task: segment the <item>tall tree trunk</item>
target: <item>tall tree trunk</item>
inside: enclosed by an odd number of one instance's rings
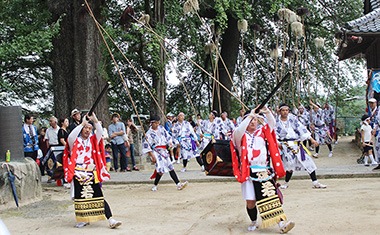
[[[166,114],[162,114],[161,109],[165,113],[166,111],[166,90],[167,84],[165,78],[165,54],[163,46],[164,46],[164,42],[162,39],[159,54],[160,62],[161,66],[156,66],[155,68],[159,67],[162,70],[158,71],[155,69],[152,76],[152,86],[155,92],[157,101],[159,106],[152,100],[150,114],[152,115],[156,115],[160,116],[162,121],[165,119],[165,115]],[[163,0],[154,0],[154,20],[155,24],[164,24],[164,4]]]
[[[100,49],[101,37],[99,32],[92,18],[88,13],[86,3],[82,0],[75,0],[71,1],[63,0],[58,0],[54,1],[50,1],[50,10],[55,18],[62,17],[60,34],[53,40],[54,49],[52,55],[53,68],[52,69],[53,74],[55,114],[59,117],[66,117],[70,116],[70,111],[75,108],[82,110],[89,110],[106,83],[100,74],[100,66],[102,58]],[[95,112],[100,120],[109,121],[108,102],[106,94],[100,102],[95,110]],[[101,23],[101,8],[106,5],[104,0],[92,0],[88,2],[97,20]]]
[[[231,77],[231,80],[221,60],[219,59],[218,63],[219,75],[219,80],[230,92],[233,85],[231,81],[235,71],[235,67],[237,62],[239,46],[239,39],[240,35],[237,26],[237,19],[233,18],[232,16],[228,15],[228,25],[226,30],[222,36],[221,55]],[[213,98],[213,109],[219,111],[219,110],[228,112],[229,114],[231,111],[231,94],[227,91],[224,88],[220,87],[220,107],[219,104],[219,98],[216,91]]]

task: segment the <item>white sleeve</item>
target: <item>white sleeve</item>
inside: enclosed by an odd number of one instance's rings
[[[238,148],[236,149],[240,149],[241,141],[242,138],[245,133],[246,129],[251,121],[252,120],[252,116],[248,115],[237,127],[234,131],[233,133],[233,137],[232,137],[234,145]]]
[[[70,133],[68,137],[68,142],[70,149],[71,150],[77,137],[78,137],[83,127],[81,124],[77,126],[70,132]]]
[[[267,118],[267,122],[269,126],[271,129],[271,130],[275,129],[276,122],[274,117],[271,111],[270,112],[265,114],[266,118]]]
[[[98,144],[100,141],[101,139],[102,141],[103,129],[100,123],[98,122],[94,124],[95,128],[95,133]]]

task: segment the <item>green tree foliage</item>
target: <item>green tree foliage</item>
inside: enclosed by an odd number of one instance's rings
[[[157,92],[152,87],[152,71],[161,71],[164,65],[172,75],[183,81],[176,85],[170,85],[167,91],[167,102],[168,110],[173,112],[184,111],[189,114],[206,113],[212,108],[212,79],[180,53],[182,52],[209,73],[213,74],[212,64],[216,62],[216,54],[205,52],[205,45],[214,41],[223,33],[227,26],[227,16],[238,20],[246,19],[248,23],[248,32],[241,34],[241,43],[238,60],[233,78],[235,89],[233,93],[240,97],[244,88],[243,102],[253,107],[268,94],[279,78],[283,54],[279,56],[277,74],[275,67],[275,60],[269,56],[271,49],[278,39],[278,48],[294,50],[297,42],[298,48],[298,58],[284,59],[284,67],[294,69],[293,78],[285,84],[281,94],[273,99],[272,104],[284,101],[288,102],[307,101],[308,97],[324,100],[327,95],[333,100],[340,100],[352,85],[351,79],[360,77],[361,61],[346,61],[338,63],[334,55],[336,48],[334,33],[342,27],[344,23],[359,17],[362,13],[363,4],[360,0],[341,0],[332,2],[291,0],[282,1],[210,0],[199,1],[200,11],[184,15],[183,10],[184,0],[180,1],[169,0],[165,1],[165,24],[159,24],[151,20],[150,24],[155,32],[177,48],[165,44],[167,54],[164,62],[158,57],[161,38],[133,20],[127,29],[121,26],[119,19],[127,3],[114,0],[108,2],[103,14],[106,20],[104,27],[130,62],[129,63],[108,38],[108,42],[139,113],[148,114],[151,99],[148,89],[153,95]],[[43,1],[33,0],[15,0],[0,2],[0,54],[1,90],[24,103],[35,104],[39,98],[50,101],[47,94],[51,93],[51,76],[49,54],[52,48],[51,39],[58,31],[58,23],[53,24]],[[104,75],[113,84],[109,94],[111,111],[118,111],[127,117],[135,113],[125,88],[106,48],[104,46]],[[277,11],[284,6],[294,11],[302,7],[307,8],[309,13],[303,16],[306,46],[302,37],[297,39],[290,31],[290,26],[278,20]],[[153,1],[132,0],[127,2],[134,8],[136,19],[146,12],[152,17]],[[325,37],[325,47],[318,49],[314,46],[315,37]],[[240,104],[236,99],[232,99],[232,116],[237,116]],[[297,83],[296,68],[299,68],[299,77],[302,82],[301,89]],[[195,107],[194,111],[185,92],[184,84]],[[18,17],[13,17],[16,11]]]
[[[52,104],[51,87],[51,74],[49,56],[52,47],[51,38],[58,32],[59,26],[58,22],[50,23],[50,16],[46,6],[45,1],[33,0],[5,0],[0,2],[0,91],[4,97],[0,100],[0,104],[4,105],[15,104],[24,104],[23,107],[26,108],[30,105],[35,105],[42,109],[51,109]]]

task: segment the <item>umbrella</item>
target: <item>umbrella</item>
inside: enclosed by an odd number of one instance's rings
[[[3,169],[5,164],[6,168],[7,166],[8,178],[8,179],[10,183],[14,199],[17,207],[19,207],[18,199],[15,185],[14,180],[15,182],[15,176],[12,172],[9,167],[9,164],[5,163],[3,163],[2,166]]]

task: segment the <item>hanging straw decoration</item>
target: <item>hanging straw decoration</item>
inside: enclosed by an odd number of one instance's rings
[[[272,48],[270,52],[270,56],[273,60],[274,59],[279,57],[279,51],[277,47],[273,48]]]
[[[240,19],[237,23],[237,26],[240,33],[246,33],[248,29],[248,25],[247,20],[243,19],[241,21]]]
[[[289,15],[292,11],[290,9],[284,8],[282,8],[278,10],[277,15],[279,16],[280,20],[284,21],[288,21],[289,17]]]
[[[290,11],[288,15],[287,23],[288,22],[290,24],[294,22],[300,21],[300,17],[296,15],[298,14],[294,13],[296,12]]]
[[[188,14],[189,13],[198,11],[200,8],[199,9],[199,4],[198,0],[188,0],[184,3],[183,10],[184,14]]]
[[[150,15],[148,14],[142,14],[142,15],[139,19],[138,21],[141,23],[145,25],[148,25],[150,21]]]
[[[211,43],[207,43],[204,47],[204,51],[206,54],[210,54],[214,52],[216,49],[216,48],[215,44],[210,42]]]
[[[299,22],[294,22],[292,23],[291,24],[291,29],[293,33],[294,33],[296,37],[300,37],[304,36],[304,33],[303,24]]]
[[[314,41],[316,48],[320,49],[318,48],[322,48],[324,47],[324,43],[325,39],[320,37],[318,37],[314,39]]]

